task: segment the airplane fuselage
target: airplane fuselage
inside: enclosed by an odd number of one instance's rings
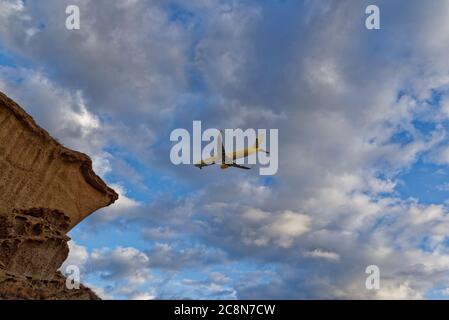
[[[256,147],[251,147],[243,150],[236,151],[228,153],[225,153],[225,159],[229,159],[232,163],[233,162],[237,159],[245,158],[262,150]],[[201,160],[196,166],[200,168],[200,169],[204,166],[221,163],[220,164],[220,168],[224,170],[227,169],[233,165],[226,164],[221,162],[219,157],[215,156],[203,160]]]
[[[253,147],[238,151],[231,152],[233,153],[228,153],[226,154],[226,158],[232,159],[234,160],[247,157],[258,152],[258,148]]]

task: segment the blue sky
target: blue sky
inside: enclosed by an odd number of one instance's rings
[[[449,100],[448,23],[449,5],[441,1],[374,1],[381,9],[381,30],[369,31],[365,27],[367,1],[278,1],[200,0],[184,1],[104,0],[38,1],[0,0],[0,90],[16,100],[46,129],[65,145],[91,155],[96,171],[121,194],[118,203],[87,218],[71,232],[71,252],[67,264],[76,264],[82,269],[82,280],[105,299],[156,299],[185,298],[229,299],[392,298],[445,299],[449,293],[448,203],[449,189]],[[260,177],[257,170],[245,171],[175,166],[169,161],[171,130],[178,128],[191,129],[193,120],[201,120],[204,128],[279,128],[279,172],[273,177]],[[65,7],[76,3],[81,9],[81,30],[68,31],[65,27]],[[365,289],[365,267],[375,264],[381,269],[381,289],[373,291]]]

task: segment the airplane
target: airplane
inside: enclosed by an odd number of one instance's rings
[[[217,138],[217,143],[220,147],[221,144],[221,154],[216,155],[200,161],[194,166],[200,169],[205,167],[217,164],[220,164],[220,168],[223,170],[233,167],[240,169],[249,170],[252,168],[235,163],[235,159],[245,158],[253,154],[260,152],[264,152],[269,155],[269,152],[259,147],[261,141],[261,137],[257,137],[255,143],[252,147],[246,148],[242,150],[226,153],[225,148],[222,142],[222,136],[221,131]],[[221,155],[221,162],[220,160]]]

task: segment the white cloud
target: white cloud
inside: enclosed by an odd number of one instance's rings
[[[125,188],[118,184],[111,184],[111,186],[119,195],[119,199],[112,205],[104,209],[103,208],[99,214],[102,217],[97,217],[103,221],[112,221],[118,219],[125,218],[131,211],[131,213],[135,210],[143,206],[143,204],[127,196],[127,192]]]
[[[290,247],[292,244],[294,239],[300,236],[310,230],[311,219],[306,215],[297,213],[290,211],[285,211],[275,218],[271,225],[265,229],[269,235],[273,237],[278,239],[277,242],[280,246],[285,247]]]
[[[447,288],[440,290],[440,293],[445,296],[449,296],[449,288]]]
[[[154,300],[155,298],[155,296],[149,293],[145,293],[139,292],[141,293],[136,293],[131,295],[129,298],[131,300]]]
[[[158,227],[156,228],[149,228],[145,230],[144,230],[143,234],[146,238],[157,241],[164,241],[172,239],[176,237],[177,233],[172,229],[168,227]]]
[[[24,4],[22,0],[3,0],[0,4],[0,15],[3,19],[7,18],[12,15],[17,15],[15,14],[19,13],[24,10]]]
[[[106,292],[105,288],[99,287],[95,285],[87,283],[82,283],[85,285],[95,293],[103,300],[114,300],[114,295]]]
[[[62,143],[68,147],[76,149],[91,154],[99,153],[104,144],[104,140],[101,134],[102,127],[100,121],[97,116],[90,112],[80,91],[71,91],[63,88],[50,80],[43,74],[39,72],[27,69],[20,69],[8,67],[0,67],[1,72],[0,79],[0,90],[7,93],[11,98],[15,100],[28,112],[35,118],[39,125],[43,126],[49,132]],[[17,83],[17,79],[21,79],[19,86]]]
[[[423,299],[422,293],[413,290],[407,282],[397,284],[395,285],[388,285],[382,288],[376,292],[376,298],[383,300],[400,300]]]
[[[116,1],[97,10],[86,10],[83,19],[87,32],[75,36],[60,28],[53,13],[64,5],[58,1],[24,6],[14,1],[3,2],[0,38],[5,47],[30,59],[50,73],[2,67],[0,87],[32,112],[46,128],[69,145],[86,150],[93,155],[96,168],[103,174],[120,167],[117,160],[104,152],[103,147],[113,141],[150,166],[154,165],[172,175],[165,183],[193,191],[185,201],[160,193],[153,204],[143,204],[127,196],[126,189],[116,185],[122,199],[103,216],[108,222],[122,218],[127,222],[141,222],[153,247],[151,254],[128,248],[98,250],[91,254],[95,266],[106,278],[125,279],[137,284],[150,280],[148,265],[170,270],[208,264],[216,251],[238,261],[254,260],[261,264],[274,264],[278,269],[277,279],[252,291],[272,297],[322,297],[421,298],[436,285],[445,285],[444,274],[449,266],[444,236],[449,225],[445,205],[423,205],[417,200],[402,199],[396,191],[397,174],[412,169],[418,159],[445,165],[449,163],[446,144],[447,99],[449,84],[446,32],[435,33],[435,25],[447,11],[447,5],[436,2],[411,1],[391,20],[385,20],[395,31],[375,38],[360,27],[360,12],[364,12],[364,5],[327,0],[323,6],[313,2],[276,4],[278,9],[270,12],[260,4],[196,0],[181,5],[190,14],[183,22],[172,18],[159,1]],[[267,127],[280,128],[280,173],[269,182],[254,178],[251,173],[211,171],[204,175],[167,165],[165,152],[145,152],[166,139],[167,124],[189,125],[193,117],[200,117],[211,126]],[[371,263],[382,265],[382,274],[388,279],[378,296],[367,293],[363,282],[364,268]],[[207,246],[187,249],[174,247],[181,236],[193,238]],[[35,26],[36,17],[46,21],[46,29],[26,40],[26,32]],[[441,106],[433,106],[428,100],[436,90],[442,94]],[[130,297],[151,297],[151,293],[135,289],[125,293]],[[431,122],[435,129],[423,131],[416,125],[417,121]],[[100,1],[80,1],[82,7],[98,8]],[[250,289],[238,285],[236,296],[247,295]],[[207,292],[220,291],[220,284],[207,287]],[[394,141],[399,133],[407,136],[409,141]],[[395,10],[395,4],[385,3],[385,10]],[[143,274],[130,265],[129,260],[144,270]],[[192,86],[204,89],[188,92]],[[340,263],[320,263],[324,259]],[[131,173],[124,164],[121,171]],[[109,28],[111,19],[116,27]]]
[[[80,270],[84,268],[88,260],[89,256],[89,254],[86,248],[86,247],[77,244],[75,241],[72,240],[68,242],[69,250],[69,254],[66,260],[61,267],[60,270],[64,273],[67,267],[70,266],[77,266]]]
[[[316,258],[320,258],[332,261],[338,261],[340,260],[340,256],[337,253],[333,252],[323,251],[319,249],[314,249],[316,250],[306,252],[305,255],[307,257]]]
[[[98,250],[94,250],[91,254],[89,262],[92,269],[98,272],[106,279],[113,279],[111,280],[121,279],[125,280],[130,285],[140,285],[152,278],[148,267],[149,257],[144,253],[135,248],[129,247],[125,248],[123,247],[119,247],[113,250],[106,249]]]

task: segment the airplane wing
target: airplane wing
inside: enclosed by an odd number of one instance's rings
[[[222,163],[226,163],[226,155],[224,146],[222,143]]]
[[[216,164],[217,160],[217,157],[209,157],[208,159],[202,160],[195,164],[195,166],[201,169],[204,167],[210,166]]]
[[[235,167],[241,169],[250,170],[251,168],[245,166],[239,165],[235,163],[234,163],[231,165],[229,166]]]

